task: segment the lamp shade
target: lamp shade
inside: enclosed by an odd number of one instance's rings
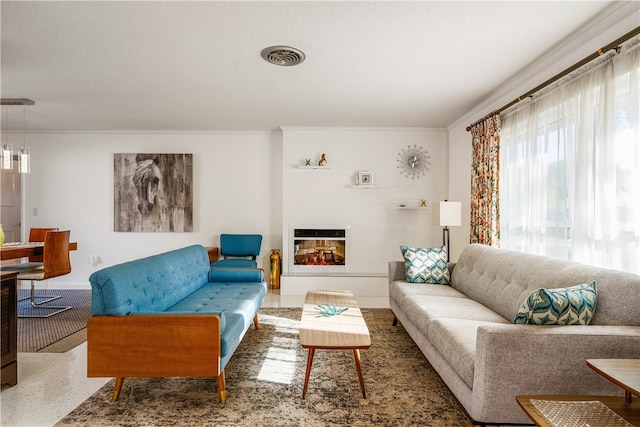
[[[433,211],[432,222],[434,226],[461,226],[461,202],[440,201]]]

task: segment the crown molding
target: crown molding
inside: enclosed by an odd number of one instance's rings
[[[459,126],[466,126],[519,96],[570,66],[577,61],[637,27],[640,8],[640,2],[633,1],[617,2],[571,35],[560,42],[546,54],[534,60],[529,65],[502,84],[469,112],[447,127],[449,131]]]

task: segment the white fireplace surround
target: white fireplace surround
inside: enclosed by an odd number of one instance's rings
[[[291,226],[289,229],[289,239],[288,272],[295,274],[311,274],[315,276],[320,276],[324,274],[349,273],[349,263],[351,247],[350,236],[350,225],[337,225],[323,226],[313,225],[311,226]],[[344,265],[301,265],[295,263],[296,248],[295,245],[296,240],[333,240],[344,241],[344,256],[345,260]],[[296,230],[312,230],[318,232],[318,236],[312,237],[296,237]],[[331,230],[339,230],[344,232],[344,237],[340,236],[332,236]],[[324,232],[328,232],[330,236],[323,236]]]

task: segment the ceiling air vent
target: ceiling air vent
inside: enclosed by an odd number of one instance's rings
[[[275,65],[284,66],[294,66],[302,63],[305,59],[305,55],[301,50],[286,46],[272,46],[266,48],[261,51],[261,55],[264,60]]]

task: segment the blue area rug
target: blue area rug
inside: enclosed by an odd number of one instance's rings
[[[46,294],[60,295],[62,298],[52,302],[51,305],[74,306],[71,309],[48,318],[18,318],[18,352],[51,352],[58,353],[65,352],[86,341],[86,331],[87,321],[91,314],[91,290],[56,290],[48,289],[46,290],[36,291],[36,296]],[[29,300],[18,302],[18,313],[30,314],[38,310],[31,306]],[[29,290],[18,289],[18,299],[29,297]]]

